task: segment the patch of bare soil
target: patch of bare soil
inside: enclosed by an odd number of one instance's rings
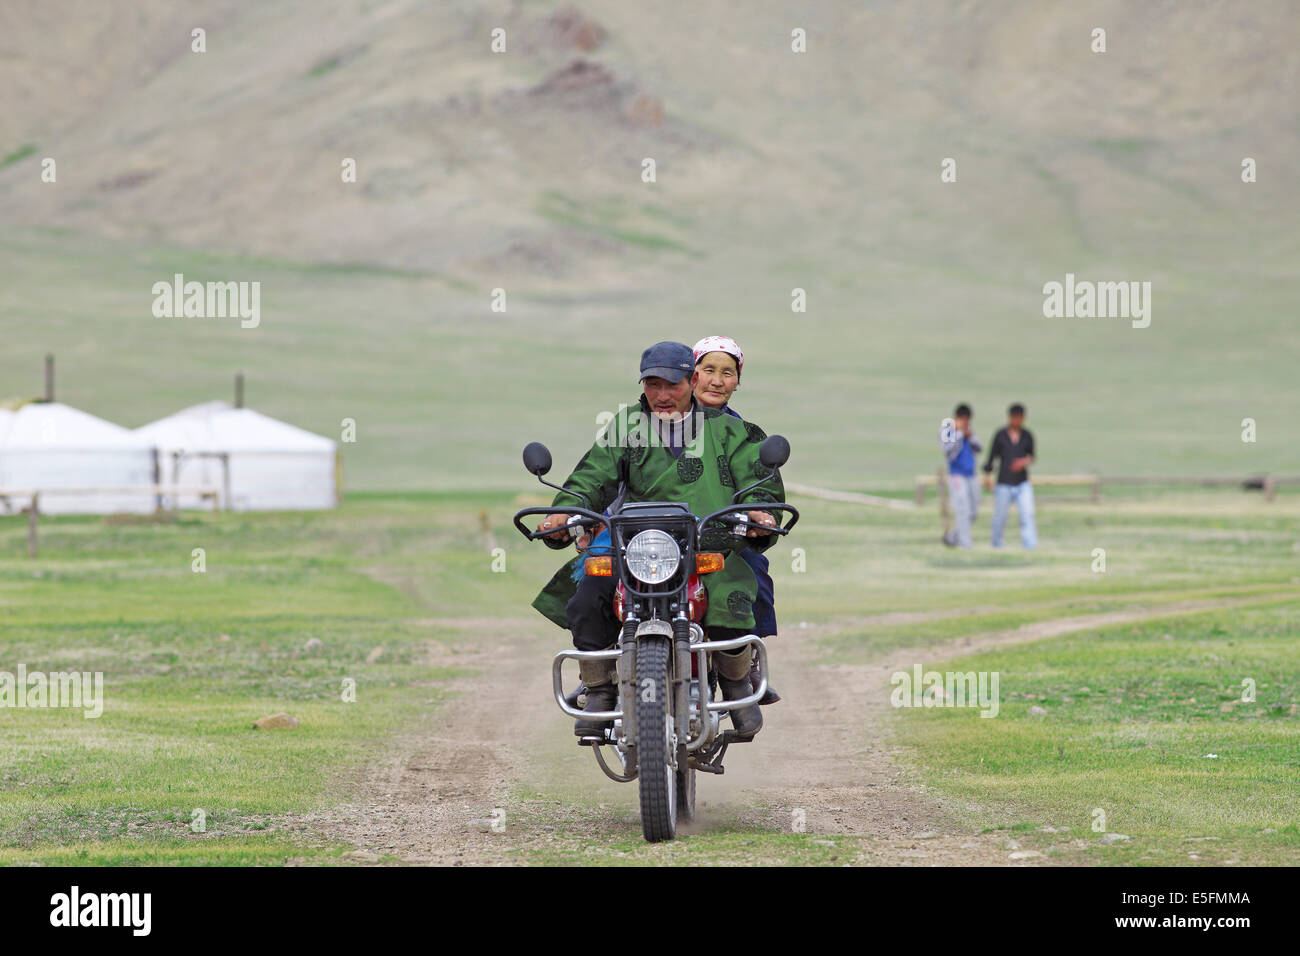
[[[388,857],[410,863],[491,865],[522,861],[521,851],[559,845],[572,835],[621,842],[637,837],[635,788],[606,780],[571,735],[571,725],[551,700],[549,661],[565,634],[530,620],[441,620],[427,622],[465,630],[464,647],[438,652],[479,673],[452,686],[459,693],[421,726],[391,741],[389,750],[348,786],[352,795],[346,806],[293,818],[289,827],[356,845],[362,862]],[[844,665],[814,658],[795,632],[771,642],[773,680],[785,699],[765,709],[765,726],[755,743],[730,749],[725,776],[698,775],[699,820],[685,832],[701,833],[736,823],[769,830],[860,837],[855,862],[904,865],[1031,865],[1049,862],[1045,856],[1013,857],[1005,835],[973,832],[952,804],[913,781],[888,739],[890,675],[923,660],[928,666],[949,657],[1086,630],[1269,600],[1258,595],[1238,600],[1197,600],[1045,621],[1010,630],[973,635],[943,645],[890,651],[872,665]],[[564,800],[543,799],[533,794],[564,795]]]
[[[360,862],[377,862],[369,857],[395,857],[406,863],[449,864],[499,862],[501,839],[493,829],[495,811],[510,805],[513,786],[533,775],[532,739],[553,714],[562,717],[550,699],[550,653],[519,635],[540,629],[531,621],[431,619],[422,623],[464,630],[465,644],[453,650],[430,641],[427,662],[475,672],[446,686],[454,695],[419,726],[389,741],[386,752],[343,786],[350,796],[344,805],[324,811],[290,816],[285,827],[356,845]]]

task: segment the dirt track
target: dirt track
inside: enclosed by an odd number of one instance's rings
[[[355,795],[347,807],[296,817],[297,827],[362,848],[354,858],[367,862],[391,859],[420,864],[510,864],[535,859],[565,861],[584,847],[613,847],[640,839],[634,786],[609,782],[571,735],[571,725],[550,700],[549,661],[561,634],[525,620],[439,620],[475,636],[470,650],[458,652],[430,642],[438,664],[478,669],[480,675],[457,683],[458,694],[421,727],[392,741],[391,749],[351,785]],[[774,680],[785,700],[765,710],[766,725],[755,744],[730,750],[725,777],[699,776],[700,819],[686,834],[737,825],[789,833],[795,810],[802,810],[808,834],[860,837],[846,844],[842,862],[926,865],[1021,865],[1047,862],[1048,857],[1012,858],[1006,834],[976,832],[936,795],[912,783],[887,740],[889,675],[921,661],[929,666],[956,655],[1083,630],[1264,600],[1260,595],[1238,601],[1192,601],[1039,622],[1014,630],[973,635],[944,645],[890,652],[874,665],[850,666],[816,661],[796,631],[770,645]],[[716,862],[747,862],[731,853]],[[505,816],[493,831],[494,810]]]

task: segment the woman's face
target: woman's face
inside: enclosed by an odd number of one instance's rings
[[[691,379],[695,397],[702,405],[712,408],[720,408],[727,404],[739,381],[739,372],[735,358],[726,352],[714,351],[701,356]]]

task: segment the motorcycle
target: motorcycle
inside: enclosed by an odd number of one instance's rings
[[[621,623],[620,639],[612,649],[596,651],[560,650],[551,663],[555,702],[566,715],[603,724],[602,731],[577,742],[591,748],[601,770],[615,782],[637,782],[643,836],[650,843],[675,839],[678,821],[689,822],[695,818],[696,773],[724,774],[723,759],[729,746],[752,740],[721,724],[724,716],[760,702],[769,687],[766,642],[756,634],[710,641],[703,625],[708,600],[701,576],[723,569],[727,556],[715,548],[731,537],[733,549],[748,546],[749,510],[789,515],[788,523],[763,528],[773,534],[787,535],[799,518],[796,507],[778,502],[739,503],[739,499],[776,476],[791,454],[788,440],[776,434],[763,440],[758,456],[768,474],[734,494],[730,505],[697,519],[681,502],[627,502],[609,517],[593,512],[584,496],[544,480],[553,462],[548,448],[533,441],[523,450],[524,467],[543,484],[581,500],[582,507],[529,507],[516,513],[513,524],[531,541],[566,529],[573,541],[605,524],[611,533],[610,555],[586,557],[586,574],[618,578],[613,597],[615,615]],[[616,660],[619,706],[613,711],[584,712],[580,694],[564,692],[563,667],[567,660]],[[710,665],[712,651],[736,651],[748,647],[758,680],[752,695],[736,700],[716,700],[717,675]],[[566,524],[540,532],[524,525],[526,516],[569,514]],[[610,748],[617,765],[605,760],[605,747]],[[715,550],[700,547],[708,540]]]

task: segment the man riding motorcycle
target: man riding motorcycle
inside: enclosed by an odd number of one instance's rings
[[[640,365],[643,393],[637,405],[622,408],[562,486],[586,497],[590,509],[600,512],[613,502],[623,484],[627,501],[681,501],[695,513],[701,516],[730,504],[733,492],[769,472],[758,459],[762,434],[719,410],[701,406],[692,395],[690,377],[695,365],[691,348],[681,343],[661,342],[645,350]],[[562,570],[533,603],[549,619],[569,628],[578,650],[603,650],[614,646],[620,628],[611,603],[615,584],[611,577],[583,576],[571,598],[560,607],[560,597],[573,585]],[[708,635],[719,639],[753,633],[757,581],[748,563],[735,559],[703,579],[709,599],[704,625]],[[579,675],[588,689],[584,711],[612,711],[618,702],[614,662],[581,662]],[[727,701],[751,696],[749,653],[715,653],[720,688]],[[749,547],[765,551],[775,540],[766,529],[777,524],[771,513],[750,510]],[[732,712],[733,727],[741,735],[750,738],[762,728],[762,715],[757,705]],[[562,547],[569,542],[565,514],[553,514],[538,526],[538,530],[559,529],[545,539],[550,547]],[[785,501],[779,476],[744,496],[743,502]],[[601,723],[579,720],[574,731],[581,738],[600,733]],[[732,549],[728,534],[718,531],[712,550]],[[555,508],[578,500],[563,492],[553,499]]]
[[[693,396],[702,408],[714,408],[743,421],[742,417],[728,402],[739,386],[745,356],[738,343],[729,337],[714,335],[699,340],[693,347],[694,371],[691,378]],[[777,626],[774,604],[774,588],[767,555],[752,549],[743,549],[739,555],[752,567],[758,586],[757,596],[752,609],[755,621],[754,633],[766,638],[776,636]],[[598,555],[609,554],[611,535],[606,527],[580,537],[576,545],[580,555],[567,564],[568,574],[574,588],[585,572],[582,552]],[[758,703],[768,705],[781,701],[781,696],[769,681],[766,693]],[[755,423],[745,422],[746,429],[761,440],[765,435]],[[756,665],[751,674],[751,681],[756,688],[759,680]],[[619,497],[606,514],[617,508],[622,499],[623,488]],[[580,685],[580,690],[574,694],[585,693],[585,686]]]

